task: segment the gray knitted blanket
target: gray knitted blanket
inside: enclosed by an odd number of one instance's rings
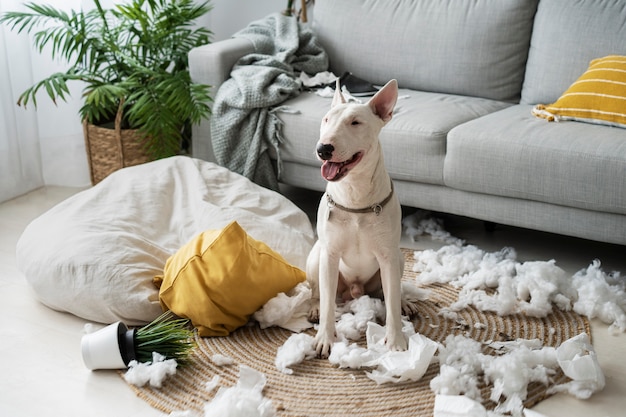
[[[233,36],[249,39],[255,47],[255,53],[244,56],[234,65],[230,78],[221,85],[215,97],[210,125],[213,149],[218,163],[250,179],[256,183],[277,191],[281,165],[279,146],[282,140],[280,119],[275,114],[277,107],[286,100],[300,94],[301,84],[297,77],[300,72],[314,74],[328,69],[328,57],[309,28],[297,22],[295,18],[274,14],[253,23]],[[276,169],[272,163],[267,150],[274,149],[278,158]]]

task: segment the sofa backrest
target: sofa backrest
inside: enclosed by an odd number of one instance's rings
[[[401,87],[428,91],[481,97],[516,102],[520,97],[533,22],[538,0],[316,0],[312,27],[329,55],[331,70],[337,74],[347,71],[376,84],[382,84],[395,77]]]
[[[521,102],[525,104],[549,104],[555,102],[574,81],[585,72],[591,60],[609,55],[626,55],[626,0],[541,0],[536,14]]]

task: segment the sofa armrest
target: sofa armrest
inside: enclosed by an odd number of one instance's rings
[[[232,68],[239,58],[254,52],[253,44],[249,40],[241,38],[232,38],[195,48],[189,52],[189,65],[190,75],[193,82],[209,85],[211,97],[215,98],[217,92],[222,83],[229,78]],[[211,143],[210,130],[210,121],[208,117],[192,127],[192,148],[191,152],[193,157],[208,161],[215,162],[215,159]]]

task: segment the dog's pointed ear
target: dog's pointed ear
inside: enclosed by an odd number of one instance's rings
[[[378,115],[385,123],[391,120],[393,111],[398,97],[398,84],[396,80],[392,79],[374,95],[368,103],[372,109],[374,113]]]
[[[340,78],[336,78],[336,86],[331,106],[332,107],[339,104],[343,104],[347,103],[341,91]]]

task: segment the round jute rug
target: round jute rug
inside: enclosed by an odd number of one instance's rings
[[[267,383],[263,395],[272,400],[280,417],[327,416],[415,417],[432,415],[435,396],[428,384],[439,372],[439,364],[432,363],[420,381],[397,384],[378,385],[361,370],[339,369],[330,364],[328,360],[312,359],[292,367],[294,373],[288,376],[277,369],[274,362],[276,353],[292,333],[281,328],[260,329],[258,325],[252,324],[236,331],[227,337],[199,338],[189,365],[179,368],[176,374],[165,381],[162,388],[131,386],[138,396],[154,407],[165,412],[192,410],[202,413],[206,404],[216,393],[207,391],[206,383],[218,374],[221,378],[220,386],[234,386],[239,378],[239,365],[246,365],[267,375]],[[437,342],[443,342],[449,334],[461,334],[479,341],[505,341],[519,339],[540,339],[544,346],[556,347],[566,340],[583,332],[590,334],[589,323],[586,318],[573,312],[566,312],[556,309],[549,316],[540,319],[518,315],[501,317],[493,313],[480,311],[471,307],[458,312],[458,320],[448,320],[438,314],[439,310],[458,299],[458,289],[448,285],[435,284],[424,287],[431,292],[428,300],[421,302],[419,316],[413,320],[417,332]],[[524,406],[530,407],[545,398],[547,387],[540,383],[531,383],[528,388],[528,396]],[[413,250],[404,250],[406,261],[404,279],[414,279],[416,275],[413,271]],[[234,359],[234,365],[218,366],[211,361],[213,354],[222,354]],[[490,386],[482,388],[483,404],[488,408],[493,408],[494,404],[489,401]],[[554,377],[554,384],[568,382],[560,370]]]

